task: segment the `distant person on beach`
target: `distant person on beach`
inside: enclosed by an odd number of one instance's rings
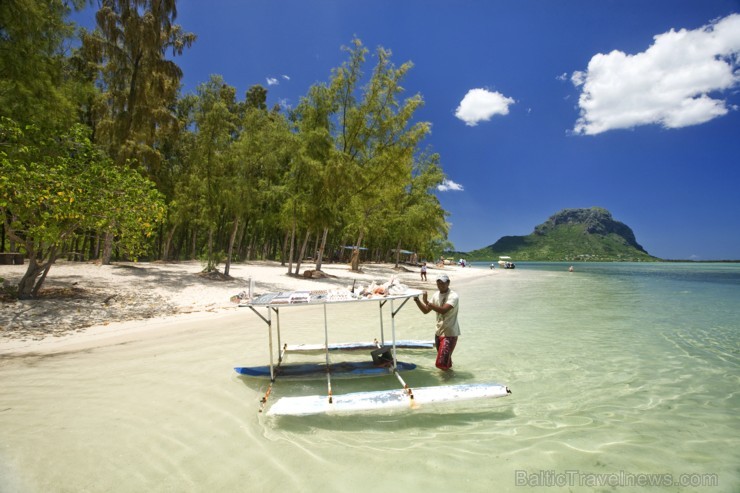
[[[425,262],[423,262],[421,268],[421,280],[423,281],[427,281],[427,267]]]
[[[569,272],[573,272],[574,270],[573,266],[571,265],[569,268]]]
[[[424,290],[421,301],[418,297],[413,298],[419,308],[425,315],[432,311],[436,312],[435,346],[437,350],[436,367],[445,371],[451,369],[452,365],[451,357],[456,345],[460,331],[457,318],[459,303],[459,297],[457,293],[449,289],[450,279],[446,274],[440,274],[436,280],[438,291],[433,294],[430,301],[428,298],[428,293]]]

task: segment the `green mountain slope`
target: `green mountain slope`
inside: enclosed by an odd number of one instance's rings
[[[658,261],[659,259],[648,254],[637,241],[631,228],[620,222],[613,219],[610,212],[602,208],[595,207],[588,209],[565,209],[552,216],[545,222],[535,227],[534,232],[526,236],[506,236],[499,239],[496,243],[468,253],[466,259],[482,261],[497,260],[499,256],[509,255],[515,261]]]

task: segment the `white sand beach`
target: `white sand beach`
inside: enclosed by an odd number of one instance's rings
[[[51,352],[62,350],[72,345],[76,348],[97,345],[101,340],[113,338],[129,340],[146,336],[185,321],[208,323],[209,315],[237,309],[237,304],[231,298],[248,291],[251,278],[256,293],[350,287],[387,282],[393,277],[412,288],[435,290],[435,276],[444,270],[455,282],[496,273],[485,269],[463,268],[454,265],[442,267],[429,266],[427,283],[421,281],[418,267],[401,266],[398,270],[391,264],[363,264],[360,272],[352,272],[348,264],[323,264],[322,271],[327,277],[318,279],[287,275],[288,267],[277,262],[263,261],[232,264],[229,278],[215,275],[204,276],[200,262],[116,262],[108,266],[92,263],[58,261],[51,269],[43,287],[40,299],[18,301],[10,300],[0,301],[0,353]],[[16,286],[28,265],[0,265],[0,276],[6,285]],[[314,263],[301,265],[301,273],[314,267]]]

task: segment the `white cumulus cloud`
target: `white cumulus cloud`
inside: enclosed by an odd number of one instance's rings
[[[583,89],[579,98],[580,117],[573,128],[576,134],[595,135],[609,130],[630,128],[641,125],[658,124],[668,128],[677,128],[700,124],[726,114],[732,107],[724,100],[718,98],[718,92],[732,89],[740,84],[740,14],[733,14],[696,30],[673,30],[654,36],[654,43],[645,51],[632,56],[616,50],[608,54],[597,54],[592,57],[586,71],[576,71],[571,76],[572,84]]]
[[[271,77],[267,77],[266,80],[268,86],[278,85],[279,84],[279,80],[277,78]]]
[[[482,121],[488,121],[495,115],[507,115],[511,104],[515,103],[514,99],[505,96],[498,92],[492,92],[488,90],[480,88],[476,88],[468,91],[456,110],[455,116],[469,126],[475,126]]]
[[[442,192],[451,191],[463,191],[464,189],[462,185],[457,183],[451,180],[444,179],[442,183],[437,186],[438,191]]]

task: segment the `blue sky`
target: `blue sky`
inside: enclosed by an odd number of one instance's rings
[[[219,74],[242,95],[255,83],[268,87],[268,105],[295,106],[312,84],[328,81],[332,70],[348,58],[341,48],[357,36],[372,53],[379,45],[392,51],[395,65],[410,61],[415,65],[404,83],[408,96],[419,93],[426,103],[416,117],[432,123],[432,132],[425,144],[439,154],[450,185],[437,193],[444,208],[450,212],[450,239],[458,250],[466,251],[488,246],[504,235],[526,235],[553,214],[565,208],[601,206],[633,229],[638,241],[650,254],[667,259],[740,259],[740,0],[462,0],[458,1],[418,0],[179,0],[177,24],[199,36],[195,44],[176,60],[184,72],[184,92],[192,92],[212,74]],[[365,73],[371,72],[376,59],[369,57]]]

